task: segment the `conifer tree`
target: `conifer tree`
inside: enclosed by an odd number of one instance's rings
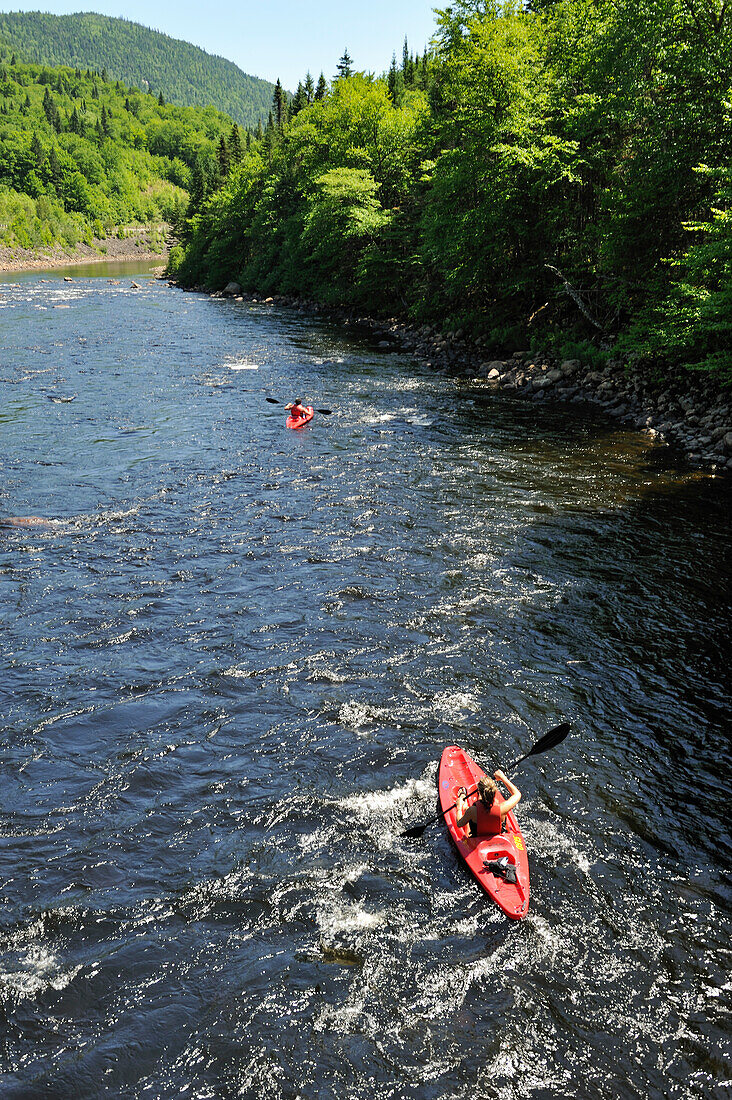
[[[290,106],[290,113],[292,117],[296,116],[307,104],[307,96],[302,82],[299,82],[295,95]]]
[[[162,91],[160,91],[158,98],[158,105],[163,108],[166,104]]]
[[[313,78],[310,72],[308,71],[305,78],[304,87],[307,103],[308,105],[313,102],[315,94],[315,87]]]
[[[328,91],[328,86],[323,73],[321,72],[315,92],[314,96],[314,100],[321,101],[326,99]]]
[[[286,112],[287,108],[286,99],[279,77],[276,82],[273,99],[273,105],[277,127],[280,130],[286,121]]]
[[[41,143],[36,132],[34,131],[31,143],[31,152],[37,168],[41,168],[45,159],[45,154]]]
[[[60,184],[62,177],[62,170],[55,145],[52,145],[49,155],[48,160],[50,174],[54,186],[58,186]]]
[[[404,94],[404,78],[401,68],[397,68],[396,58],[393,54],[392,62],[387,79],[388,90],[392,101],[395,107],[401,107]]]
[[[223,133],[220,137],[216,153],[220,177],[225,180],[228,177],[230,169],[230,159],[229,150]]]
[[[235,122],[229,135],[228,146],[229,157],[231,164],[237,164],[241,161],[243,154],[242,142],[238,125]]]
[[[336,79],[352,77],[353,71],[352,67],[353,62],[346,48],[337,65],[337,75]]]

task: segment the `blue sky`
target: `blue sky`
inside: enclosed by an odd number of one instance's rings
[[[60,15],[83,10],[130,19],[179,39],[183,39],[230,60],[246,72],[274,81],[278,76],[291,91],[310,69],[316,81],[321,69],[330,80],[345,48],[349,51],[356,69],[379,72],[388,68],[394,51],[400,59],[405,34],[411,49],[421,53],[435,28],[433,6],[448,6],[426,0],[247,0],[226,4],[185,0],[98,0],[91,3],[57,0],[12,1],[1,6],[4,11],[41,10]]]

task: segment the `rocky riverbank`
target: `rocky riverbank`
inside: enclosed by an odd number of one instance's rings
[[[614,420],[677,448],[690,460],[716,473],[732,474],[732,389],[721,389],[708,374],[687,372],[669,379],[658,379],[642,367],[611,359],[601,370],[576,359],[559,361],[546,357],[534,357],[520,349],[501,359],[491,356],[487,347],[467,339],[462,331],[444,332],[427,325],[411,325],[394,318],[384,322],[342,310],[326,310],[316,302],[278,295],[262,297],[243,293],[239,284],[231,283],[222,291],[214,292],[215,296],[290,306],[302,312],[324,313],[343,324],[368,330],[378,346],[406,351],[427,366],[451,371],[532,402],[553,401],[597,407]]]
[[[168,248],[165,237],[168,227],[161,225],[128,229],[125,236],[96,239],[90,244],[81,242],[69,252],[59,246],[43,251],[0,246],[0,272],[36,271],[82,264],[90,264],[133,260],[156,261],[163,265],[166,260]]]

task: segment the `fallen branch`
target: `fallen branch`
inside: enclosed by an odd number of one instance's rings
[[[557,275],[562,281],[566,291],[576,304],[585,318],[596,328],[600,331],[604,331],[603,326],[597,321],[592,316],[583,302],[578,291],[573,287],[562,273],[556,268],[549,264],[545,264],[545,267]]]

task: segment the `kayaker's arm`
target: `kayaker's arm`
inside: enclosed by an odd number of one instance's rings
[[[476,815],[474,808],[467,805],[465,788],[461,788],[460,792],[457,797],[456,810],[456,825],[461,828],[466,826],[469,822],[475,820]]]
[[[494,773],[494,777],[497,782],[501,782],[509,790],[511,797],[501,803],[501,815],[505,815],[515,808],[521,798],[521,792],[514,783],[507,778],[503,772],[499,769]]]

